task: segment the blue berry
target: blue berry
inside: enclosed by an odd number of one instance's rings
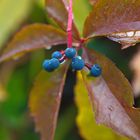
[[[43,67],[46,71],[51,72],[54,70],[51,66],[51,64],[50,60],[45,60],[43,63]]]
[[[72,58],[76,55],[76,49],[74,48],[67,48],[65,51],[65,53],[66,57],[71,59]]]
[[[97,77],[101,75],[102,71],[101,67],[99,66],[101,65],[96,64],[95,63],[92,67],[90,72],[92,76]]]
[[[63,56],[62,55],[59,51],[55,51],[52,55],[52,58],[56,58],[59,59]]]
[[[75,70],[82,70],[84,68],[85,64],[84,60],[79,56],[77,56],[73,58],[72,61],[72,68]]]
[[[53,58],[50,60],[51,66],[54,70],[55,69],[59,67],[60,63],[58,59],[54,58]]]
[[[60,63],[58,59],[54,58],[53,58],[49,60],[45,60],[43,63],[43,67],[46,71],[51,72],[57,68],[59,67]]]

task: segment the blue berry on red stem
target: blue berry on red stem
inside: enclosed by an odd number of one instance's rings
[[[53,68],[54,69],[58,68],[60,64],[59,60],[55,58],[53,58],[49,61],[51,61],[51,65]]]
[[[51,66],[51,64],[50,60],[46,59],[46,61],[45,59],[42,66],[44,67],[42,68],[49,72],[52,72],[54,70]]]
[[[62,56],[62,54],[58,51],[56,51],[52,53],[52,58],[60,59]]]
[[[92,76],[97,77],[101,75],[102,71],[101,67],[99,66],[101,65],[95,64],[91,67],[91,68],[90,72]]]
[[[54,58],[53,58],[49,60],[45,60],[43,63],[43,67],[46,71],[51,72],[57,68],[59,67],[60,63],[58,59]]]
[[[85,64],[84,60],[79,56],[77,56],[73,58],[72,61],[72,68],[75,70],[82,70],[84,68]]]
[[[65,54],[67,58],[72,59],[76,54],[76,49],[74,48],[68,48],[65,50]]]

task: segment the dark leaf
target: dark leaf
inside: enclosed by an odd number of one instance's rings
[[[34,118],[36,125],[36,129],[41,135],[41,140],[53,140],[56,127],[57,119],[60,105],[62,93],[66,75],[67,68],[66,64],[65,66],[52,73],[48,73],[44,71],[41,72],[38,76],[34,85],[34,86],[31,91],[29,103],[31,114]]]
[[[64,4],[63,0],[45,0],[47,13],[55,20],[64,31],[68,30],[67,29],[68,14],[67,7],[64,7],[68,5],[68,4],[67,0]],[[78,41],[79,39],[79,34],[74,24],[73,25],[73,35]]]
[[[96,119],[97,123],[104,124],[109,127],[113,128],[116,132],[136,140],[140,140],[140,111],[132,107],[133,102],[132,95],[132,91],[130,86],[128,82],[123,75],[111,61],[104,56],[96,52],[90,50],[89,56],[90,57],[86,60],[91,62],[89,63],[98,63],[102,66],[103,72],[102,76],[98,78],[93,78],[87,77],[83,72],[83,77],[89,93],[90,100],[95,111]]]
[[[112,34],[129,32],[130,31],[139,31],[140,29],[140,6],[140,0],[99,0],[94,4],[93,9],[89,16],[87,18],[85,22],[84,35],[84,37],[88,38],[96,36],[112,36]],[[129,46],[134,44],[134,42],[130,42]]]
[[[34,24],[25,27],[20,31],[16,34],[12,41],[8,44],[7,48],[5,49],[3,53],[0,57],[0,62],[1,62],[7,59],[12,58],[17,58],[24,54],[28,52],[30,52],[37,49],[44,48],[50,48],[50,46],[55,45],[61,44],[65,44],[66,42],[66,33],[60,30],[48,25],[40,24]]]

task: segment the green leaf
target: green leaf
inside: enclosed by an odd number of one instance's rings
[[[17,0],[19,1],[15,0],[10,1],[8,0],[1,0],[0,3],[0,47],[2,47],[2,46],[7,39],[8,39],[11,34],[11,32],[13,32],[20,27],[20,25],[25,19],[28,15],[32,7],[32,5],[33,1],[31,0]]]
[[[61,114],[59,119],[58,120],[58,125],[56,129],[56,132],[54,140],[63,140],[67,139],[69,134],[75,126],[75,120],[76,114],[76,110],[74,105],[72,105],[65,110],[67,111],[65,111]]]
[[[131,138],[138,140],[140,139],[140,110],[136,109],[132,107],[133,103],[132,95],[132,91],[129,83],[125,78],[124,76],[111,61],[104,56],[94,51],[90,50],[88,50],[88,56],[90,57],[85,57],[88,63],[97,63],[101,65],[103,71],[102,76],[98,78],[88,77],[87,78],[86,73],[82,72],[85,83],[89,92],[89,95],[92,106],[95,112],[96,119],[97,123],[106,125],[106,126],[110,127],[118,133],[119,133],[128,137]]]
[[[74,21],[80,33],[82,34],[83,29],[85,20],[86,18],[89,14],[91,10],[91,7],[88,1],[89,0],[74,0],[73,3],[73,9],[74,17]],[[82,9],[82,13],[81,11]]]
[[[88,96],[88,92],[87,91],[84,83],[82,77],[81,73],[79,72],[77,76],[77,83],[75,89],[75,94],[76,92],[75,99],[78,109],[78,115],[76,121],[81,135],[84,139],[85,140],[127,140],[127,138],[125,138],[116,134],[116,133],[109,128],[108,128],[105,126],[96,124],[95,117],[94,111],[93,113],[92,111],[91,104],[90,104]]]
[[[34,24],[25,27],[14,36],[13,40],[9,43],[7,47],[4,51],[2,55],[0,57],[0,62],[4,61],[5,60],[10,58],[14,58],[16,59],[24,54],[28,52],[30,52],[37,49],[43,48],[47,48],[49,49],[51,45],[65,44],[66,42],[66,33],[49,25],[41,24]]]
[[[2,122],[8,127],[15,129],[19,129],[24,127],[27,118],[25,117],[25,113],[27,102],[28,84],[28,79],[27,74],[28,76],[27,68],[28,70],[28,65],[25,65],[21,66],[20,64],[20,68],[16,69],[16,70],[9,78],[8,74],[9,74],[5,69],[5,74],[7,75],[9,79],[8,83],[6,83],[7,98],[6,99],[3,103],[0,104],[0,111]],[[7,70],[9,68],[9,70],[14,70],[7,66]]]
[[[47,13],[48,13],[51,18],[54,19],[57,24],[65,31],[67,31],[67,27],[68,15],[67,7],[65,7],[65,3],[64,5],[63,0],[45,0]],[[77,29],[73,23],[73,30],[72,28],[73,32],[73,36],[78,40],[79,40],[79,34],[77,30]]]
[[[41,135],[41,139],[44,140],[53,140],[56,127],[57,120],[59,108],[61,100],[62,93],[66,75],[67,67],[67,65],[64,65],[64,66],[52,73],[48,73],[44,71],[43,71],[39,74],[31,91],[29,102],[29,103],[31,114],[34,118],[36,125],[36,129]]]
[[[139,31],[140,29],[140,5],[140,0],[133,0],[135,1],[129,0],[99,0],[93,5],[93,9],[92,11],[87,18],[85,22],[84,33],[84,37],[88,38],[98,36],[112,36],[117,39],[118,38],[124,37],[123,34],[130,31]],[[123,39],[123,45],[125,45],[125,41],[126,39],[126,44],[127,46],[129,41],[129,46],[132,45],[134,45],[138,40],[139,42],[139,38],[137,36],[134,40],[133,37],[134,36],[127,36],[130,38]],[[135,40],[137,37],[137,41]],[[117,34],[119,33],[121,33],[121,34]],[[131,42],[130,40],[131,38]]]

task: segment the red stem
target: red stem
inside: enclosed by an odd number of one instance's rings
[[[59,59],[60,64],[61,63],[65,60],[67,59],[65,55],[63,55],[62,58]]]
[[[92,67],[92,65],[87,63],[85,63],[85,66],[90,70]]]
[[[72,46],[72,25],[73,19],[72,6],[72,0],[69,0],[69,5],[68,16],[68,20],[67,33],[68,37],[67,40],[67,44],[68,48],[71,48]]]

